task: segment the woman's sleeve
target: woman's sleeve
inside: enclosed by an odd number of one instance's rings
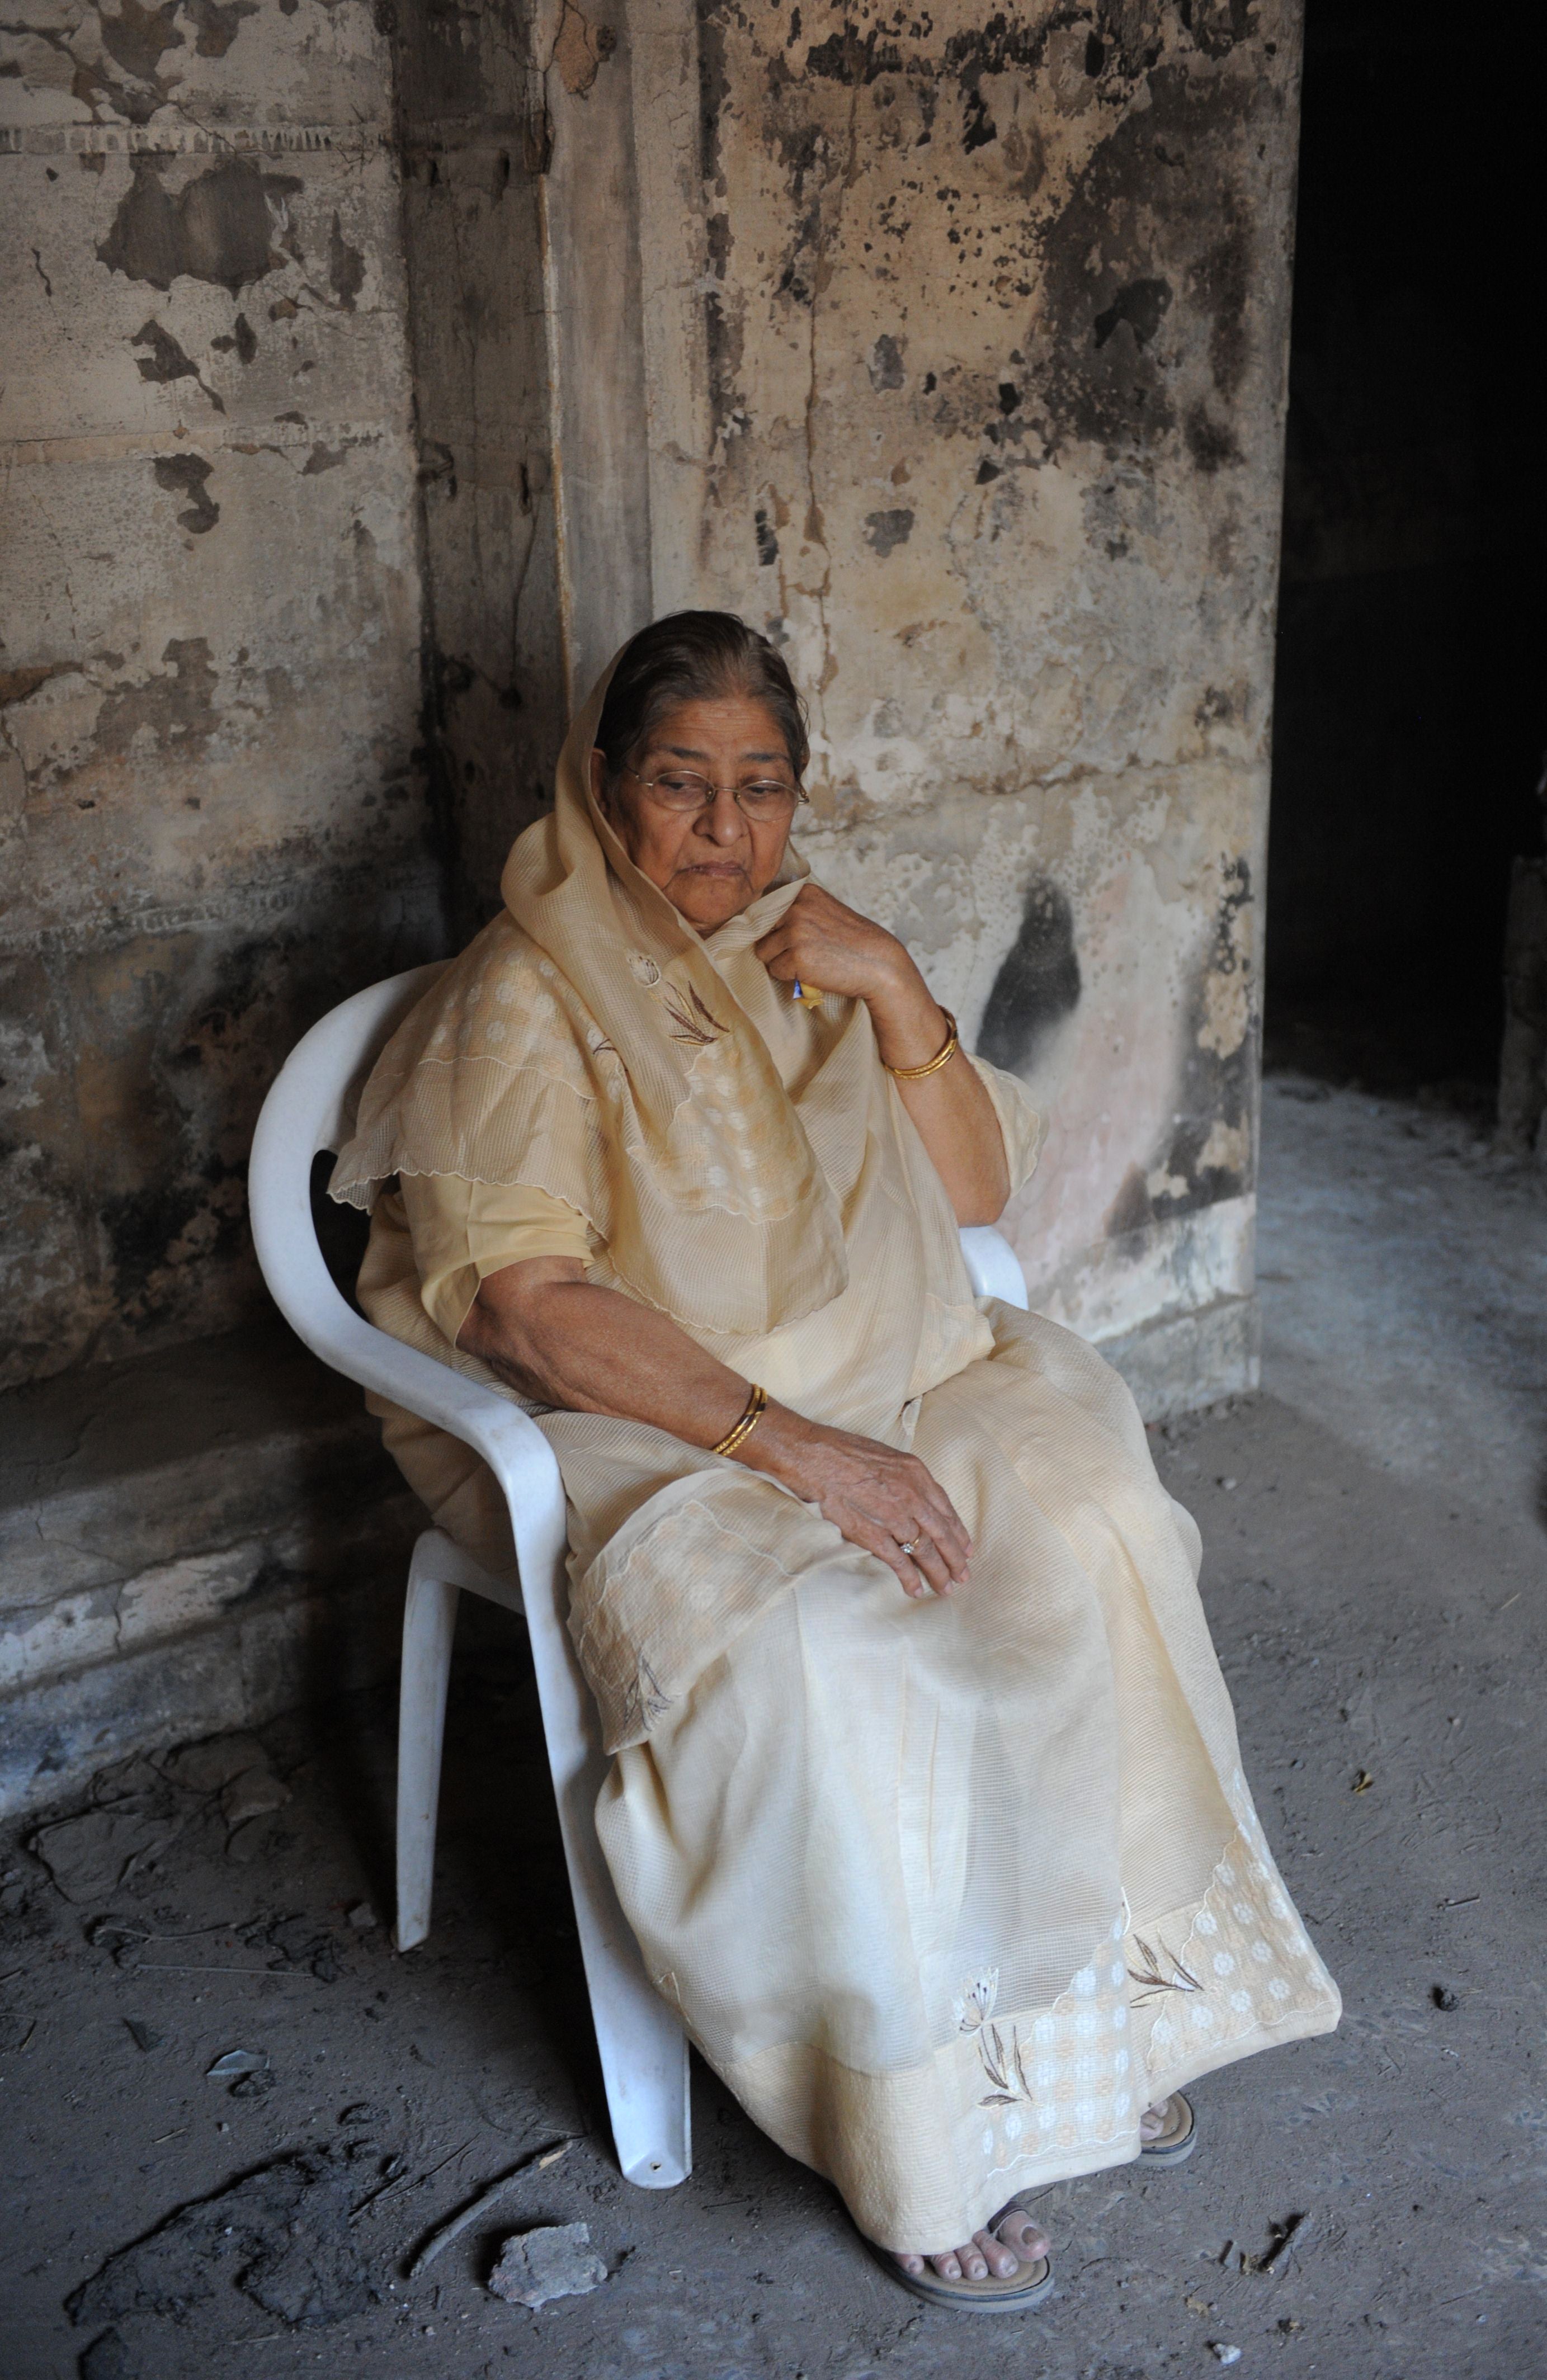
[[[453,1346],[483,1278],[519,1261],[544,1256],[566,1256],[589,1266],[598,1245],[584,1218],[565,1201],[527,1184],[488,1184],[452,1175],[402,1175],[399,1187],[411,1237],[422,1306],[436,1329]]]
[[[1020,1188],[1034,1172],[1042,1136],[1042,1121],[1020,1079],[971,1054],[968,1059],[989,1095],[1000,1124],[1010,1178],[1011,1196]]]

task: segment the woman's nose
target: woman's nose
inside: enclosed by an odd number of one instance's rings
[[[745,830],[745,819],[732,791],[723,787],[716,789],[713,801],[700,812],[697,821],[698,831],[709,836],[715,844],[728,846],[739,841]]]

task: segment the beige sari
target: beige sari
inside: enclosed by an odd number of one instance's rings
[[[1197,1596],[1198,1533],[1158,1482],[1132,1398],[1088,1345],[1048,1321],[972,1295],[949,1202],[875,1048],[867,1009],[832,996],[810,1012],[770,978],[750,947],[794,899],[804,868],[702,941],[637,873],[590,800],[583,774],[603,687],[566,745],[554,812],[517,843],[504,880],[507,908],[452,966],[383,1055],[332,1190],[364,1206],[393,1175],[529,1187],[584,1220],[594,1280],[671,1314],[700,1345],[809,1416],[915,1450],[954,1500],[976,1548],[969,1587],[951,1600],[908,1601],[886,1568],[774,1482],[640,1423],[538,1409],[570,1502],[571,1628],[615,1759],[597,1812],[600,1839],[652,1976],[705,2056],[771,2137],[838,2186],[862,2230],[886,2246],[937,2252],[965,2240],[1017,2190],[1132,2159],[1143,2107],[1215,2066],[1334,2026],[1339,1999],[1279,1880],[1242,1777],[1231,1709]],[[486,1472],[442,1434],[389,1410],[386,1440],[432,1512],[486,1560],[508,1559],[508,1532]],[[401,1204],[380,1201],[359,1293],[377,1323],[496,1386],[430,1318]],[[1033,1164],[1038,1125],[1019,1083],[974,1060],[996,1108],[1017,1185]]]

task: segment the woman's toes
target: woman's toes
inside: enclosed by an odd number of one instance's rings
[[[997,2226],[997,2236],[1002,2244],[1012,2252],[1019,2264],[1032,2265],[1050,2255],[1051,2244],[1045,2232],[1020,2210],[1013,2210]]]
[[[1150,2141],[1159,2137],[1165,2128],[1168,2119],[1168,2108],[1165,2104],[1145,2109],[1140,2118],[1141,2141]]]
[[[909,2252],[893,2252],[900,2269],[913,2277],[922,2275],[927,2264],[941,2277],[949,2281],[1012,2278],[1022,2265],[1034,2265],[1050,2252],[1046,2235],[1024,2215],[1013,2211],[995,2230],[982,2229],[959,2249],[924,2256]]]
[[[1015,2251],[987,2229],[975,2233],[975,2243],[985,2261],[988,2271],[999,2278],[1010,2278],[1018,2268],[1019,2260]]]

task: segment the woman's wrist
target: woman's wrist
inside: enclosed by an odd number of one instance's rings
[[[912,959],[903,952],[906,973],[899,969],[896,982],[868,1001],[881,1062],[890,1068],[906,1068],[925,1064],[938,1052],[949,1030],[947,1021]]]
[[[784,1484],[791,1484],[798,1470],[801,1455],[814,1434],[816,1426],[770,1397],[755,1427],[729,1457]]]

